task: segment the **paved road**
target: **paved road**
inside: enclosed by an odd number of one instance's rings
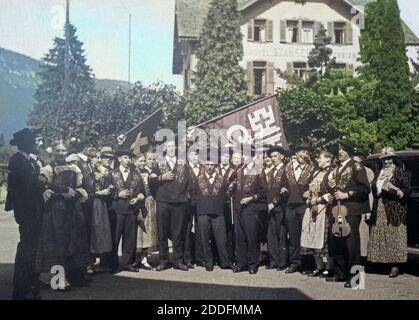
[[[114,275],[103,274],[97,275],[89,288],[81,288],[68,293],[58,293],[48,289],[42,291],[43,299],[157,299],[180,300],[203,299],[239,300],[276,299],[341,299],[345,300],[356,299],[419,299],[419,263],[415,261],[409,265],[409,271],[395,279],[389,279],[387,275],[366,274],[365,290],[344,289],[342,283],[327,283],[317,278],[313,279],[297,274],[288,275],[283,272],[273,271],[267,271],[262,267],[257,275],[249,275],[248,273],[234,274],[230,271],[216,268],[213,272],[207,272],[201,268],[196,268],[188,272],[169,270],[163,272],[147,271],[141,271],[135,274],[124,272]],[[18,237],[17,227],[12,216],[0,210],[0,300],[9,299],[12,288],[13,263]]]

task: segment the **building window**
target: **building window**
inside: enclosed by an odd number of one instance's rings
[[[294,20],[288,20],[287,23],[287,42],[290,43],[298,43],[299,41],[299,25],[298,27],[299,22]]]
[[[266,81],[266,62],[258,61],[254,61],[253,64],[253,84],[254,82],[253,90],[253,94],[256,95],[261,95],[265,93]]]
[[[255,20],[254,27],[254,41],[265,42],[266,39],[265,34],[266,31],[265,20]]]
[[[307,75],[307,71],[309,70],[306,62],[293,62],[293,70],[294,74],[295,74],[300,77],[305,78]]]
[[[335,22],[334,25],[334,34],[335,44],[345,44],[345,31],[346,23],[344,22]]]
[[[312,21],[303,21],[302,24],[302,43],[313,43],[314,41],[314,22]]]

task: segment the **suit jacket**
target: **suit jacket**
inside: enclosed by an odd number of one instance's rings
[[[27,158],[19,152],[13,155],[9,160],[8,169],[10,172],[8,175],[8,191],[5,208],[6,211],[10,211],[14,210],[15,219],[18,224],[37,220],[42,218],[43,204],[43,199],[42,195],[44,187],[38,180],[40,169],[36,161]]]
[[[289,192],[288,196],[287,205],[303,205],[306,203],[304,197],[303,199],[303,194],[308,190],[309,184],[312,180],[312,176],[315,170],[314,166],[310,164],[306,164],[298,180],[296,179],[293,167],[293,160],[286,165],[284,172],[284,186]]]
[[[92,199],[96,191],[95,180],[94,172],[90,165],[88,161],[85,161],[81,160],[76,163],[82,172],[83,178],[82,186],[86,191],[88,193],[89,199]]]
[[[261,174],[245,174],[246,165],[237,170],[236,182],[236,186],[234,194],[234,211],[240,211],[243,207],[240,203],[241,200],[246,197],[253,197],[253,200],[246,206],[252,206],[255,211],[262,211],[266,209],[266,197],[267,191],[266,178]],[[255,171],[255,166],[251,169]]]
[[[125,215],[134,214],[138,215],[140,209],[145,209],[141,207],[143,206],[144,202],[138,203],[134,206],[129,205],[130,201],[141,193],[145,196],[145,190],[142,178],[137,170],[130,170],[126,181],[124,181],[123,176],[121,172],[118,167],[111,172],[111,184],[115,186],[112,207],[114,211],[118,214]],[[131,191],[131,197],[127,199],[123,199],[118,196],[119,192],[127,189]]]
[[[196,185],[192,192],[192,196],[193,202],[196,206],[198,215],[204,215],[208,214],[223,215],[224,213],[224,204],[226,200],[227,196],[227,190],[228,186],[227,182],[223,176],[218,173],[214,179],[213,183],[212,185],[203,170],[198,176],[196,180]]]
[[[343,167],[340,165],[335,168],[325,175],[324,179],[325,179],[324,183],[326,187],[327,192],[332,194],[338,190],[348,194],[349,198],[341,201],[341,204],[347,207],[348,211],[348,215],[360,215],[364,213],[364,208],[360,204],[367,200],[370,191],[370,187],[365,168],[362,164],[351,159]],[[337,204],[335,200],[333,204]]]
[[[179,203],[185,203],[189,201],[191,196],[191,191],[193,183],[193,179],[191,175],[191,170],[189,165],[186,161],[177,159],[172,171],[169,165],[165,160],[165,166],[161,167],[157,164],[152,171],[157,177],[149,179],[150,184],[156,191],[156,202]],[[166,172],[171,172],[175,175],[175,179],[171,181],[162,181],[162,175]]]
[[[285,170],[285,163],[279,170],[273,169],[270,173],[271,176],[269,180],[271,182],[268,184],[267,197],[267,204],[272,203],[276,209],[276,207],[285,205],[288,196],[288,192],[281,194],[280,192],[283,187],[286,187],[284,174]]]

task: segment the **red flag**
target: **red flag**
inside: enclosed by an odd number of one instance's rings
[[[281,116],[278,106],[276,96],[272,95],[253,102],[245,106],[232,111],[226,114],[198,125],[194,128],[224,130],[227,141],[232,144],[241,143],[251,143],[263,139],[263,145],[279,145],[288,150],[288,146],[283,128]]]

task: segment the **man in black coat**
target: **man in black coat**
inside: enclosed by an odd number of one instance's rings
[[[115,272],[117,268],[118,248],[121,238],[123,238],[122,247],[122,256],[119,265],[122,270],[133,272],[138,272],[138,269],[133,266],[135,256],[137,240],[137,221],[140,207],[145,197],[145,190],[143,181],[138,171],[132,168],[131,164],[133,155],[129,150],[120,150],[117,152],[118,160],[120,165],[111,172],[111,183],[115,188],[112,209],[116,215],[115,239],[113,247],[114,264],[113,268]]]
[[[227,246],[226,229],[224,215],[224,205],[226,200],[228,189],[228,182],[219,172],[213,162],[209,161],[205,165],[205,169],[201,171],[196,180],[192,194],[193,201],[196,205],[197,215],[198,219],[197,226],[200,236],[201,246],[204,258],[204,265],[207,271],[213,271],[214,265],[214,259],[210,241],[215,241],[216,249],[219,259],[219,266],[224,269],[232,268],[232,262],[227,250]]]
[[[173,267],[178,270],[187,271],[189,270],[183,261],[184,247],[186,224],[186,216],[191,193],[192,182],[191,171],[188,164],[185,160],[178,159],[176,155],[176,144],[174,140],[166,142],[166,154],[163,159],[159,159],[158,164],[153,170],[150,176],[150,187],[155,188],[156,194],[157,223],[159,242],[159,255],[160,263],[155,271],[162,271],[170,268],[169,260],[168,241],[170,237],[173,245],[173,258],[174,262]]]
[[[234,216],[235,238],[237,265],[232,271],[236,273],[248,270],[250,274],[256,274],[258,271],[258,262],[260,246],[260,233],[262,224],[261,217],[266,210],[266,194],[267,188],[265,179],[259,171],[253,158],[248,155],[244,155],[243,158],[244,165],[237,172],[234,196]]]
[[[365,168],[361,163],[357,162],[350,158],[354,154],[355,147],[346,141],[340,141],[335,151],[339,161],[339,165],[326,176],[324,181],[327,191],[334,196],[334,207],[339,199],[341,204],[347,208],[348,215],[346,218],[351,230],[350,234],[346,237],[340,237],[330,236],[331,241],[329,245],[330,255],[333,256],[334,266],[334,277],[327,280],[336,281],[345,281],[345,288],[351,288],[351,267],[361,265],[360,244],[360,237],[359,228],[361,220],[361,216],[365,211],[360,204],[368,200],[370,188]]]
[[[35,272],[35,262],[36,254],[42,223],[43,197],[42,199],[43,186],[38,178],[40,169],[36,161],[31,158],[30,154],[36,154],[36,132],[30,129],[26,128],[15,133],[10,144],[18,147],[18,151],[10,158],[8,168],[9,172],[8,181],[8,191],[5,208],[6,211],[14,211],[14,217],[19,226],[20,237],[20,241],[17,248],[15,262],[13,299],[41,299],[37,287],[37,275]]]
[[[285,272],[288,273],[293,273],[299,270],[303,265],[300,253],[300,246],[303,217],[307,207],[307,205],[303,196],[304,192],[308,190],[314,170],[314,166],[310,162],[310,158],[309,154],[310,148],[301,144],[295,148],[294,147],[295,159],[287,164],[284,171],[284,186],[288,191],[288,195],[285,213],[285,220],[287,229],[289,236],[289,266]]]
[[[288,193],[284,183],[284,175],[285,165],[282,161],[284,157],[285,150],[279,146],[272,146],[267,153],[267,158],[272,159],[273,165],[272,169],[265,168],[265,175],[267,178],[268,190],[267,194],[268,214],[268,221],[267,240],[270,262],[266,267],[268,269],[276,269],[280,271],[285,269],[287,265],[288,252],[287,245],[287,235],[284,216],[285,216],[285,205]]]

